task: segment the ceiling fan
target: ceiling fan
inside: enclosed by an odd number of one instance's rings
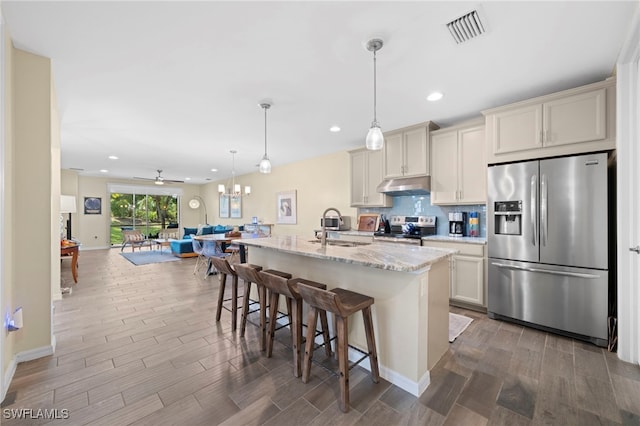
[[[162,185],[166,183],[183,183],[185,182],[181,180],[177,180],[165,179],[165,178],[161,176],[161,174],[163,170],[161,169],[157,169],[158,174],[159,175],[154,178],[133,177],[135,179],[151,181],[155,181],[153,182],[158,185]]]

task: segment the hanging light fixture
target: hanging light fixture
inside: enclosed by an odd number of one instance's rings
[[[267,110],[271,107],[270,103],[263,102],[259,105],[264,109],[265,119],[265,140],[264,144],[265,146],[265,150],[264,155],[259,164],[259,169],[260,173],[266,174],[271,173],[271,163],[268,157],[267,152]]]
[[[367,50],[372,51],[373,52],[374,74],[374,104],[374,118],[366,137],[366,148],[370,150],[379,150],[383,148],[384,138],[381,129],[377,120],[376,111],[376,52],[382,48],[384,42],[380,39],[370,39],[367,44]]]
[[[228,185],[227,189],[224,184],[218,184],[218,191],[221,195],[231,197],[238,197],[243,195],[241,191],[241,185],[235,183],[235,154],[238,152],[234,150],[229,151],[232,155],[232,178]],[[251,190],[250,186],[244,186],[244,195],[250,195]]]

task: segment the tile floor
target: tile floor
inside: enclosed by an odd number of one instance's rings
[[[640,424],[640,367],[618,361],[616,355],[586,343],[490,319],[479,313],[453,307],[451,311],[475,318],[467,330],[456,340],[434,370],[430,386],[419,399],[384,380],[373,385],[367,372],[357,366],[350,375],[351,409],[346,415],[337,409],[338,379],[314,365],[312,380],[307,385],[292,376],[289,350],[277,342],[273,358],[268,359],[258,350],[257,329],[249,325],[245,339],[230,331],[230,316],[225,310],[220,324],[215,322],[218,277],[193,276],[194,259],[136,267],[119,255],[119,250],[82,251],[80,258],[79,282],[63,300],[55,303],[54,323],[57,346],[55,355],[19,364],[3,404],[2,425],[58,424],[63,425],[237,425],[254,424],[285,425],[524,425],[555,424],[559,425]],[[37,417],[38,409],[56,410],[57,419],[10,419],[11,409],[31,408],[31,417]],[[70,282],[69,266],[61,265],[64,282]]]

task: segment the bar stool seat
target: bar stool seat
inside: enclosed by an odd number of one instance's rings
[[[344,412],[349,412],[349,406],[348,323],[348,317],[353,314],[362,311],[368,350],[364,357],[360,359],[358,363],[368,356],[371,364],[371,375],[374,383],[379,383],[379,370],[371,311],[371,306],[374,302],[374,298],[341,288],[335,288],[331,290],[321,289],[315,286],[311,286],[299,282],[298,290],[302,298],[310,307],[308,315],[308,322],[311,323],[317,320],[318,313],[332,312],[335,318],[337,339],[336,352],[338,356],[340,391],[340,409]],[[313,350],[308,331],[305,349],[302,380],[306,384],[309,379]]]
[[[300,377],[302,368],[302,357],[301,352],[303,343],[302,334],[302,327],[306,325],[302,323],[303,302],[298,289],[298,284],[304,284],[311,287],[326,289],[326,285],[300,278],[290,279],[270,273],[270,271],[260,271],[258,275],[262,276],[264,286],[270,291],[269,312],[269,326],[267,332],[267,357],[272,356],[273,345],[276,328],[276,322],[278,311],[279,295],[285,296],[291,329],[292,342],[294,377]],[[324,338],[324,345],[327,356],[331,356],[330,338],[326,313],[320,315],[321,332]],[[314,321],[307,323],[307,340],[312,346],[315,339],[317,316]]]
[[[256,284],[259,298],[259,302],[260,321],[259,325],[260,331],[260,344],[262,352],[266,350],[266,315],[268,304],[266,289],[263,283],[263,279],[259,273],[263,267],[254,267],[257,265],[243,264],[236,264],[234,267],[237,274],[244,282],[244,289],[243,310],[242,314],[240,335],[244,336],[249,314],[257,311],[255,310],[250,311],[249,306],[254,302],[250,299],[251,283]],[[263,272],[272,274],[289,280],[293,276],[288,273],[276,270],[270,269]]]
[[[237,310],[245,306],[238,307],[238,276],[236,271],[229,263],[225,257],[211,257],[210,260],[212,265],[218,272],[220,283],[217,306],[216,321],[219,322],[221,318],[222,309],[225,309],[231,312],[232,331],[237,330]],[[227,277],[229,274],[232,278],[232,295],[230,299],[224,299]],[[262,266],[245,264],[246,267],[258,271],[262,269]],[[228,301],[231,300],[232,307],[230,309],[224,306],[224,302]]]

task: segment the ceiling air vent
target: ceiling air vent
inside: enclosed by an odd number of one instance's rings
[[[478,13],[474,10],[448,23],[447,26],[452,36],[457,44],[461,43],[476,37],[482,34],[486,31],[484,26],[480,20]]]

